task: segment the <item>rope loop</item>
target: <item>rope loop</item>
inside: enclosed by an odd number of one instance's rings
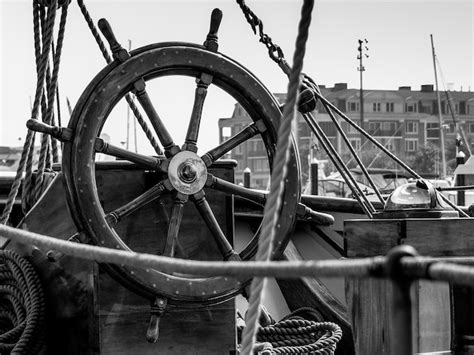
[[[36,354],[44,352],[45,348],[45,304],[43,292],[38,276],[30,263],[12,251],[2,250],[0,252],[0,352],[3,353],[7,352],[13,354]]]

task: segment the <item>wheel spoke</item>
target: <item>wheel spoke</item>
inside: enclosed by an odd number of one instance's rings
[[[263,206],[265,205],[268,192],[264,192],[253,190],[240,186],[217,177],[209,173],[208,174],[206,184],[206,186],[217,190],[231,194],[237,195],[256,203]]]
[[[162,193],[166,190],[170,190],[171,186],[168,180],[160,182],[145,192],[123,206],[122,206],[107,214],[105,218],[111,227],[120,221],[120,220],[136,211],[144,206],[160,197]]]
[[[260,127],[263,126],[263,122],[259,121],[250,125],[215,148],[206,153],[202,158],[202,159],[208,167],[214,162],[221,157],[236,147],[257,134],[261,131]]]
[[[207,89],[211,82],[213,78],[211,74],[202,73],[200,77],[196,80],[197,86],[195,92],[195,96],[193,108],[183,148],[185,150],[189,150],[197,153],[197,146],[196,146],[199,133],[200,126],[204,101],[206,97],[207,93]]]
[[[178,193],[177,193],[172,206],[171,212],[171,216],[169,222],[166,244],[164,250],[163,255],[173,257],[175,253],[175,248],[178,236],[180,226],[183,214],[183,208],[185,203],[188,199],[188,196]]]
[[[162,160],[158,158],[135,153],[108,143],[100,138],[96,138],[95,145],[95,152],[106,154],[120,159],[124,159],[134,163],[141,166],[155,170],[161,170],[160,167]]]
[[[145,88],[145,82],[142,80],[140,80],[135,83],[136,96],[141,105],[149,118],[162,145],[166,153],[171,156],[175,154],[179,151],[179,148],[175,145],[171,136],[155,109],[147,92]]]
[[[193,196],[193,200],[199,212],[206,223],[212,234],[216,242],[219,249],[223,256],[224,260],[240,260],[239,256],[233,249],[233,248],[222,231],[211,209],[203,191],[201,191]]]

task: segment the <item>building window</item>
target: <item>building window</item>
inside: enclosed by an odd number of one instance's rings
[[[359,138],[350,138],[349,141],[351,145],[354,149],[356,151],[360,151],[361,147],[361,139]]]
[[[380,112],[381,110],[381,103],[373,103],[373,111],[376,112]]]
[[[427,123],[426,128],[427,138],[437,138],[440,136],[439,125],[438,123]]]
[[[405,142],[405,148],[406,152],[413,152],[418,150],[418,139],[406,139]]]
[[[387,101],[386,106],[386,112],[394,112],[394,103],[392,102],[388,103]]]
[[[417,112],[417,103],[405,103],[405,112]]]
[[[374,134],[379,134],[381,131],[381,123],[379,122],[369,122],[369,133]]]
[[[387,133],[389,134],[393,134],[395,132],[396,128],[396,123],[394,122],[383,122],[382,126],[382,130]]]
[[[474,123],[471,123],[467,124],[467,129],[469,133],[474,133]]]
[[[359,102],[348,102],[348,111],[353,112],[358,112],[359,110]]]
[[[418,122],[414,121],[409,121],[405,122],[405,133],[413,134],[417,134],[418,132]]]

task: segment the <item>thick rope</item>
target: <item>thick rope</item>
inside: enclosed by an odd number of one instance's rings
[[[305,277],[343,277],[356,278],[375,277],[379,278],[388,276],[386,265],[387,258],[382,256],[354,259],[333,260],[283,261],[246,261],[245,263],[236,261],[199,261],[173,258],[157,255],[120,250],[71,242],[3,225],[0,225],[0,236],[28,245],[34,245],[44,250],[54,250],[70,256],[102,263],[109,263],[143,269],[152,268],[168,274],[178,273],[201,276],[234,276],[239,278],[255,276],[287,278],[291,279]],[[473,266],[459,265],[454,263],[474,264],[474,258],[443,258],[421,257],[403,257],[400,261],[403,275],[420,279],[436,280],[474,286],[474,270]]]
[[[34,37],[35,59],[37,75],[39,74],[41,63],[42,48],[41,47],[41,38],[45,39],[46,18],[45,7],[37,1],[33,1],[33,23]],[[32,184],[33,174],[33,169],[35,152],[34,145],[35,147],[36,132],[33,132],[31,146],[26,163],[25,176],[23,183],[22,200],[23,211],[26,212],[32,204],[30,202],[31,198],[33,194],[31,192],[33,188]],[[46,71],[46,89],[44,86],[41,101],[41,116],[44,117],[46,110],[46,100],[45,91],[49,85],[50,79],[50,70],[49,61],[48,59]]]
[[[274,237],[279,213],[281,205],[287,171],[287,163],[289,159],[289,150],[291,135],[292,122],[296,112],[296,102],[301,80],[300,76],[302,69],[306,42],[308,37],[309,27],[311,20],[311,14],[313,6],[313,0],[305,0],[301,12],[301,20],[299,24],[292,69],[290,73],[287,100],[284,108],[283,117],[278,132],[277,150],[273,162],[273,170],[271,178],[271,186],[268,200],[265,206],[264,215],[256,259],[269,261],[272,258]],[[246,355],[251,354],[255,342],[258,324],[258,320],[260,316],[260,306],[262,298],[262,293],[265,283],[265,279],[257,277],[253,279],[251,286],[248,313],[248,325],[244,330],[242,344],[242,353]]]
[[[68,11],[68,2],[62,8],[56,48],[56,53],[54,53],[53,70],[50,84],[48,88],[48,98],[46,115],[43,121],[47,124],[51,124],[52,117],[54,110],[54,104],[56,96],[56,90],[58,78],[60,62],[62,51],[66,23]],[[39,161],[38,162],[38,172],[36,178],[34,195],[37,200],[42,193],[43,187],[44,171],[47,159],[49,147],[50,136],[46,134],[43,134]],[[51,43],[49,47],[43,47],[43,50],[47,49],[48,53],[52,48]],[[54,22],[47,25],[54,27]],[[47,29],[49,32],[49,27]]]
[[[257,342],[266,342],[271,344],[272,348],[272,353],[277,354],[334,354],[336,347],[342,336],[341,328],[337,325],[330,322],[318,322],[297,317],[292,317],[268,326],[258,328]]]
[[[127,94],[125,98],[134,115],[142,128],[146,136],[153,147],[155,151],[158,155],[162,155],[163,153],[158,143],[151,130],[148,126],[136,105],[135,104],[131,95]],[[92,34],[95,39],[104,58],[108,64],[112,62],[112,58],[111,58],[105,45],[101,38],[91,17],[85,5],[83,0],[78,0],[78,4],[88,26]]]
[[[57,0],[53,0],[53,3],[49,9],[48,13],[46,35],[46,39],[42,49],[41,57],[37,77],[37,82],[34,102],[31,115],[32,119],[38,119],[38,113],[41,102],[41,97],[43,93],[43,85],[46,75],[48,63],[48,55],[51,44],[53,27],[55,19]],[[31,149],[34,149],[33,143],[34,139],[34,133],[30,130],[28,130],[16,175],[14,180],[4,209],[0,221],[1,224],[6,224],[11,213],[20,185],[26,162]],[[34,0],[33,5],[34,14],[38,9],[38,2]],[[37,23],[35,23],[35,39],[38,32]],[[39,48],[35,40],[35,52]],[[34,16],[34,20],[37,22],[38,18]]]
[[[41,284],[37,275],[31,264],[12,251],[0,251],[0,353],[23,354],[38,354],[44,352],[45,348],[45,302]]]
[[[262,276],[287,278],[314,277],[351,277],[382,276],[385,257],[377,257],[361,259],[309,261],[248,261],[244,262],[234,261],[201,261],[178,259],[156,255],[115,249],[71,242],[7,226],[0,225],[0,236],[28,245],[34,245],[43,250],[53,250],[73,257],[105,263],[109,263],[143,269],[150,268],[166,273],[177,273],[207,276],[234,276],[240,279],[243,277]]]

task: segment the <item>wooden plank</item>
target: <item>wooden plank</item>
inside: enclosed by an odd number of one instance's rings
[[[101,343],[100,354],[228,354],[235,349],[236,336],[235,319],[235,301],[232,299],[220,305],[204,308],[190,309],[171,307],[167,310],[160,322],[160,335],[157,343],[151,344],[144,340],[150,317],[150,306],[148,301],[133,293],[111,279],[107,273],[99,272],[99,310]]]
[[[418,281],[413,284],[414,292],[413,312],[414,328],[414,337],[413,342],[417,351],[422,353],[426,352],[449,351],[451,344],[451,329],[450,316],[451,312],[450,295],[450,287],[448,284],[428,281]]]
[[[346,239],[347,255],[349,257],[363,257],[383,255],[394,246],[398,245],[401,234],[402,223],[398,220],[349,220],[344,222],[344,238]]]
[[[375,279],[346,279],[346,291],[349,315],[352,324],[355,352],[358,355],[371,354],[383,355],[390,354],[390,341],[398,341],[390,339],[390,310],[386,296],[391,293],[391,285],[387,280]]]
[[[405,243],[413,246],[421,255],[440,256],[468,256],[474,254],[474,219],[458,218],[448,218],[444,219],[406,219],[406,239]]]

